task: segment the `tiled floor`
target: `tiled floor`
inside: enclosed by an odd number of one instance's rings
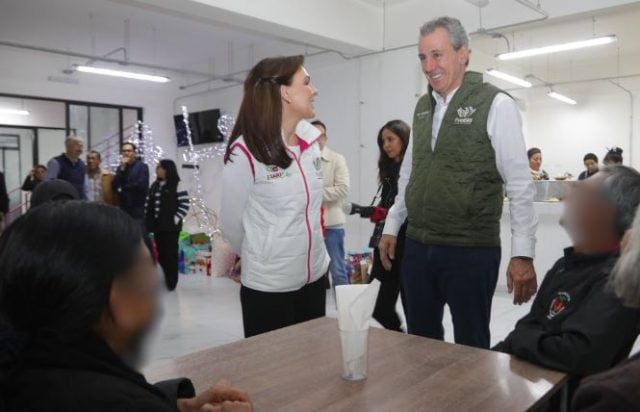
[[[149,361],[176,357],[199,350],[232,342],[243,338],[242,324],[239,297],[239,285],[227,278],[217,278],[198,275],[181,275],[177,291],[163,294],[164,315],[150,341],[148,356]],[[530,305],[514,306],[509,295],[504,291],[497,291],[494,299],[491,324],[492,336],[492,344],[499,342],[512,330],[517,320],[527,313]],[[327,315],[336,317],[335,297],[330,292],[327,296]],[[445,340],[453,341],[452,324],[447,310],[445,314]],[[640,348],[640,342],[636,342],[634,352]]]

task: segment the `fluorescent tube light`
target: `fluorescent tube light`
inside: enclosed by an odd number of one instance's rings
[[[171,81],[168,77],[145,74],[125,71],[102,68],[90,66],[74,66],[75,70],[81,72],[97,74],[118,77],[162,83],[165,83]]]
[[[607,44],[612,43],[617,41],[617,35],[609,35],[607,36],[599,37],[586,40],[571,42],[547,46],[500,54],[496,56],[498,60],[510,60],[546,54],[548,54],[577,49]]]
[[[546,94],[550,97],[565,103],[573,105],[577,104],[578,103],[574,100],[568,97],[558,93],[554,91],[551,91]]]
[[[17,115],[19,115],[26,116],[30,114],[27,110],[17,109],[0,108],[0,114]]]
[[[525,80],[509,74],[500,71],[495,69],[489,69],[485,71],[487,74],[511,83],[523,87],[528,88],[532,87],[532,83]]]

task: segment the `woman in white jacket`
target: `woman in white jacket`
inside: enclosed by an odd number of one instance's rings
[[[322,133],[305,120],[315,116],[313,104],[317,91],[304,67],[302,56],[265,58],[251,70],[244,84],[244,96],[226,154],[223,175],[223,194],[220,218],[223,234],[241,259],[241,301],[245,336],[248,337],[325,315],[326,283],[321,279],[327,270],[329,262],[322,235],[321,220],[321,207],[323,192],[320,152],[316,141]]]

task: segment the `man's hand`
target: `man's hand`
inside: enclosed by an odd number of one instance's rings
[[[514,298],[513,300],[514,304],[519,305],[528,302],[537,290],[537,280],[535,270],[533,264],[533,260],[529,258],[517,257],[512,257],[509,263],[507,271],[507,284],[509,293],[513,292]]]
[[[198,395],[194,398],[178,400],[178,409],[182,412],[199,412],[222,411],[252,411],[252,406],[249,397],[246,392],[234,388],[225,381],[220,381],[211,388]]]
[[[387,271],[391,270],[392,262],[395,258],[395,253],[397,240],[397,236],[383,234],[379,242],[378,247],[382,264]]]

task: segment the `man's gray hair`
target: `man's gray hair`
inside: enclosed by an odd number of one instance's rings
[[[84,143],[84,139],[83,139],[80,137],[73,135],[71,135],[67,136],[64,143],[66,148],[70,143],[75,142],[77,142]]]
[[[605,196],[613,205],[616,209],[615,230],[618,236],[622,238],[626,230],[631,227],[636,211],[640,202],[640,173],[632,168],[620,165],[604,167],[599,171],[605,175],[602,185],[602,189]]]
[[[621,256],[613,270],[611,278],[611,284],[616,295],[621,298],[624,304],[630,307],[640,308],[640,213],[636,212],[635,218],[632,226],[626,252]]]
[[[458,51],[463,46],[469,46],[469,37],[461,22],[455,18],[444,16],[426,22],[420,29],[420,36],[424,36],[434,32],[438,28],[445,28],[449,34],[449,38],[454,50]]]

